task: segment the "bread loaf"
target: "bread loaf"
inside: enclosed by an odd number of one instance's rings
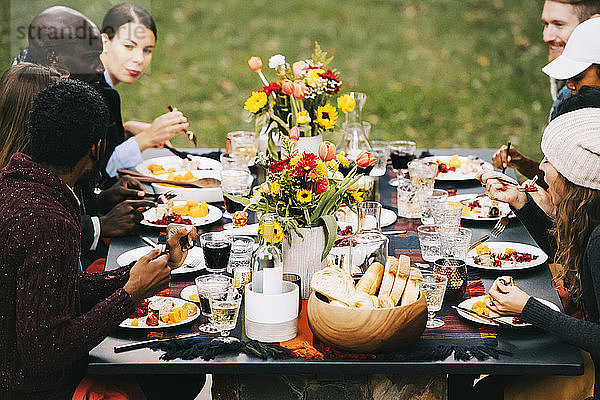
[[[386,295],[390,296],[394,282],[397,272],[398,265],[398,261],[394,256],[389,256],[387,260],[384,274],[381,285],[379,291],[379,296]]]
[[[410,276],[403,294],[401,300],[400,306],[408,305],[413,303],[418,300],[419,294],[419,284],[423,279],[421,272],[418,268],[412,267],[410,270]]]
[[[348,308],[348,305],[344,303],[337,300],[331,300],[329,304],[337,306],[342,307]]]
[[[400,301],[406,288],[407,282],[409,279],[410,269],[410,258],[405,255],[400,255],[398,261],[397,273],[390,294],[390,296],[395,306]]]
[[[385,268],[380,262],[376,262],[371,264],[359,281],[356,286],[356,291],[366,293],[370,295],[374,295],[377,291],[381,283]]]
[[[369,295],[366,293],[361,291],[357,291],[355,296],[349,305],[354,308],[377,308],[378,302],[374,302],[373,299],[374,296]]]
[[[311,281],[311,288],[325,296],[330,300],[336,300],[344,303],[350,305],[356,293],[352,277],[345,271],[338,267],[331,266],[323,269],[315,273]]]
[[[395,306],[395,304],[390,296],[391,295],[383,294],[385,295],[380,295],[378,298],[379,304],[379,308],[391,308]]]

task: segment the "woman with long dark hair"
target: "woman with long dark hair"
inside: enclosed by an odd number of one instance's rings
[[[110,98],[109,105],[114,116],[114,120],[122,121],[120,113],[120,99],[117,92],[112,89],[120,83],[134,83],[141,77],[150,65],[157,37],[157,28],[152,16],[144,9],[138,6],[124,3],[113,7],[106,14],[103,20],[102,29],[103,52],[100,59],[105,67],[103,89],[105,94]],[[115,176],[117,168],[124,168],[134,166],[142,161],[141,152],[151,147],[160,146],[175,136],[184,132],[189,126],[187,120],[180,111],[175,109],[158,117],[151,123],[133,121],[121,122],[119,131],[114,131],[115,135],[108,136],[107,149],[107,162],[106,171],[109,176]],[[134,136],[125,142],[125,131]]]

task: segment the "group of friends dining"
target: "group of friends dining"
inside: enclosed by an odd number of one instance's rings
[[[165,398],[155,380],[142,377],[86,377],[87,354],[117,327],[141,301],[168,286],[171,269],[180,267],[197,237],[196,229],[170,225],[167,232],[170,251],[166,256],[155,249],[133,264],[108,272],[96,268],[107,253],[107,239],[134,233],[143,217],[142,210],[153,205],[140,183],[131,177],[117,177],[117,170],[140,164],[144,150],[161,146],[190,127],[185,116],[177,108],[156,117],[152,122],[122,121],[120,96],[115,86],[135,83],[150,65],[159,32],[149,11],[133,4],[120,4],[107,11],[100,29],[89,18],[75,10],[60,6],[48,8],[33,18],[29,27],[29,42],[0,80],[0,283],[5,290],[1,291],[0,399],[84,399],[102,384],[126,398]],[[484,377],[450,376],[449,398],[524,398],[552,393],[549,398],[579,399],[600,398],[600,370],[594,367],[600,360],[600,17],[600,0],[546,0],[542,9],[543,39],[548,45],[548,64],[542,69],[550,78],[553,103],[549,122],[540,140],[544,158],[540,163],[522,154],[515,146],[499,148],[492,160],[496,169],[514,168],[528,180],[538,176],[535,192],[520,192],[496,171],[483,172],[479,177],[489,198],[507,203],[535,240],[556,264],[554,280],[567,313],[556,312],[518,288],[496,281],[489,292],[489,310],[502,315],[514,315],[581,349],[586,371],[582,376],[525,377],[493,376]],[[201,378],[182,381],[180,399],[194,398],[205,381]]]

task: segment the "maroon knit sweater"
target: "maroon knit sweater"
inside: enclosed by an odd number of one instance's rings
[[[36,163],[23,153],[16,153],[0,174],[0,399],[45,399],[68,398],[86,372],[88,352],[99,343],[133,312],[134,306],[130,296],[122,287],[128,278],[128,268],[123,268],[108,273],[90,274],[80,273],[78,267],[80,248],[80,210],[78,202],[66,184],[50,170]]]

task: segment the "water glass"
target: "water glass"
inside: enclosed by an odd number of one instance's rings
[[[234,329],[237,323],[238,315],[241,302],[242,296],[238,291],[230,290],[226,296],[215,295],[210,297],[210,307],[213,321],[222,338],[229,335],[230,331]]]
[[[215,273],[224,272],[228,265],[232,244],[232,237],[222,232],[211,232],[200,235],[200,241],[204,256],[207,271]]]
[[[257,144],[256,133],[249,131],[235,131],[227,134],[227,136],[231,143],[231,156],[236,159],[245,166],[253,166],[257,151]]]
[[[233,272],[234,268],[243,267],[251,268],[252,253],[254,246],[254,238],[247,236],[234,236],[232,240],[232,244],[231,251],[227,268],[227,272]]]
[[[420,195],[428,195],[433,191],[435,180],[438,170],[438,166],[437,162],[429,160],[419,159],[421,160],[414,160],[408,163],[408,170],[410,179],[413,186]]]
[[[226,153],[222,153],[220,156],[220,161],[224,170],[231,169],[247,169],[247,166],[245,165],[237,159]]]
[[[404,177],[404,174],[407,170],[409,162],[415,158],[416,148],[416,142],[408,141],[400,140],[402,141],[395,141],[389,142],[390,156],[392,162],[392,166],[398,177],[400,172]],[[395,186],[398,184],[398,178],[390,180],[390,185]]]
[[[399,178],[397,180],[397,200],[398,216],[406,218],[420,218],[421,214],[417,194],[409,179]]]
[[[435,226],[437,227],[439,231],[446,229],[459,227],[462,215],[463,204],[458,203],[445,203],[433,209],[433,217]]]
[[[424,195],[419,197],[419,202],[421,214],[421,220],[422,224],[427,225],[432,225],[435,223],[433,215],[435,208],[441,207],[445,207],[445,203],[448,196],[448,192],[444,190],[440,189],[433,189],[432,193]]]
[[[436,260],[433,267],[433,272],[448,277],[445,296],[445,300],[452,301],[458,301],[463,298],[468,284],[466,261],[454,258],[441,258]]]
[[[221,171],[221,184],[223,192],[238,197],[245,197],[249,195],[252,184],[253,178],[248,169],[225,169]],[[237,211],[243,210],[243,205],[232,200],[223,195],[226,212],[223,217],[232,218],[233,213]]]
[[[212,322],[211,315],[210,300],[211,296],[218,296],[225,297],[232,283],[231,279],[223,275],[211,274],[209,275],[203,275],[196,278],[195,282],[198,293],[201,311],[202,315],[209,317],[209,323],[200,326],[199,330],[206,333],[219,333],[216,327]]]
[[[372,176],[381,176],[386,174],[387,168],[387,161],[390,155],[390,150],[389,143],[384,141],[371,141],[371,149],[373,153],[373,157],[377,158],[377,162],[374,166],[370,174]]]
[[[429,262],[433,262],[440,258],[441,254],[440,249],[440,234],[436,230],[435,226],[429,225],[420,225],[417,229],[421,251],[421,254],[424,261]]]
[[[471,240],[472,233],[470,229],[464,228],[445,228],[440,231],[440,244],[441,256],[444,257],[454,258],[465,261]]]
[[[427,303],[428,318],[426,326],[428,328],[437,328],[444,325],[444,321],[435,317],[435,313],[440,310],[443,303],[443,301],[447,283],[447,277],[443,275],[433,273],[423,272],[423,279],[419,284],[421,292],[425,295]]]

